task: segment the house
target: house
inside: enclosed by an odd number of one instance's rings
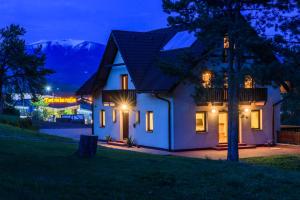
[[[98,71],[77,93],[85,96],[93,92],[93,105],[94,133],[103,141],[108,135],[118,142],[131,138],[140,146],[176,151],[183,150],[213,148],[221,144],[226,144],[228,135],[227,126],[228,117],[227,110],[227,87],[219,88],[211,87],[211,74],[209,70],[201,75],[205,88],[201,97],[197,102],[192,96],[195,87],[184,83],[176,77],[168,75],[161,70],[160,64],[162,60],[172,63],[180,62],[179,57],[184,50],[193,53],[199,53],[203,48],[200,41],[186,31],[173,28],[167,28],[146,32],[112,31]],[[281,98],[279,89],[271,87],[260,87],[254,84],[250,76],[246,76],[244,85],[241,89],[240,101],[239,142],[244,145],[263,145],[276,139],[276,132],[280,126],[280,106],[274,106]]]

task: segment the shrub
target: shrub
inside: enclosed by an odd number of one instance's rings
[[[34,127],[31,119],[30,118],[26,118],[22,119],[18,117],[20,116],[9,115],[5,115],[1,114],[0,117],[0,123],[9,125],[17,127],[26,129],[30,129],[34,130],[37,128],[35,127]]]
[[[108,144],[111,140],[112,142],[112,137],[110,135],[106,135],[108,136],[105,136],[105,139]]]
[[[130,147],[134,146],[134,142],[135,143],[133,138],[130,136],[129,137],[126,142],[128,146],[129,147]]]

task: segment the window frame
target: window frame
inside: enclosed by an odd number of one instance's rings
[[[252,130],[262,130],[262,111],[261,109],[257,109],[255,110],[251,110],[250,117],[250,126]],[[258,128],[254,127],[252,127],[252,113],[254,112],[258,112]]]
[[[154,112],[152,111],[146,111],[146,116],[145,120],[146,124],[146,132],[151,133],[153,133],[154,129]],[[152,113],[152,129],[150,129],[150,123],[151,125],[150,121],[150,117]]]
[[[206,133],[207,131],[207,112],[205,111],[196,111],[195,116],[195,131],[197,134]],[[204,130],[197,130],[197,114],[205,114],[203,115],[204,117]]]
[[[114,109],[112,111],[112,122],[115,123],[117,122],[117,111],[118,110]]]
[[[100,128],[105,128],[106,124],[106,115],[105,110],[101,109],[103,110],[100,110],[100,117],[99,115],[100,119]]]
[[[124,90],[128,90],[128,84],[129,86],[128,81],[129,83],[128,78],[128,74],[122,74],[121,77],[121,89]]]

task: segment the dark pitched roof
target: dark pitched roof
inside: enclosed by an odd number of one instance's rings
[[[126,65],[129,73],[135,86],[138,91],[148,92],[169,91],[178,82],[178,78],[167,74],[163,72],[159,65],[161,60],[169,60],[173,62],[178,61],[179,63],[179,52],[183,52],[183,49],[178,51],[179,50],[164,52],[161,50],[168,41],[173,38],[175,34],[182,30],[178,28],[165,28],[147,32],[138,32],[120,31],[116,30],[112,32],[107,43],[107,47],[105,51],[97,73],[86,82],[77,92],[78,95],[85,95],[89,93],[93,93],[99,91],[105,84],[111,68],[107,66],[113,63],[116,54],[119,50]]]
[[[85,95],[87,96],[91,94],[92,94],[92,90],[94,82],[96,78],[96,73],[95,73],[76,91],[76,95],[81,96],[85,96]]]

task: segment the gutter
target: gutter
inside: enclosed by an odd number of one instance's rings
[[[170,100],[167,99],[159,96],[159,94],[155,94],[155,96],[156,98],[161,100],[167,102],[168,106],[168,151],[170,152],[172,151],[171,144],[171,104]]]

